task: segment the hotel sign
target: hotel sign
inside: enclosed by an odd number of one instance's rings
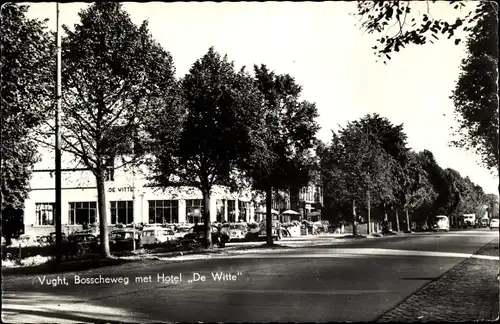
[[[108,190],[108,192],[132,192],[134,191],[134,187],[109,187]]]

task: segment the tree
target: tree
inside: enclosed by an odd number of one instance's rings
[[[498,95],[498,60],[499,56],[498,45],[498,5],[492,2],[481,4],[485,14],[479,18],[477,25],[473,27],[467,41],[467,56],[462,60],[461,72],[452,96],[455,107],[455,114],[459,125],[457,133],[461,135],[460,139],[454,142],[456,146],[475,151],[482,159],[483,164],[490,169],[499,171],[499,148],[498,138],[499,134]]]
[[[403,125],[393,125],[388,119],[377,114],[368,114],[359,120],[352,122],[370,136],[370,140],[375,142],[395,161],[392,164],[392,177],[387,179],[395,179],[392,182],[392,195],[386,196],[386,200],[382,202],[384,213],[384,220],[387,220],[387,210],[392,207],[400,207],[403,203],[402,198],[404,195],[404,187],[407,180],[404,168],[407,163],[409,149],[407,147],[407,136],[403,130]],[[397,225],[399,221],[396,208],[396,215]]]
[[[429,209],[436,198],[437,195],[432,186],[429,180],[429,176],[423,168],[421,161],[419,158],[419,154],[413,151],[409,151],[404,166],[403,174],[404,172],[403,182],[401,185],[401,189],[398,193],[398,201],[400,205],[406,212],[406,219],[407,231],[410,231],[410,220],[409,213],[424,208]]]
[[[93,173],[97,182],[99,223],[102,253],[105,258],[110,256],[107,228],[107,208],[105,196],[105,172],[110,167],[115,169],[136,164],[143,152],[132,147],[144,134],[146,116],[159,107],[170,102],[169,98],[175,90],[174,68],[171,55],[152,39],[145,22],[139,27],[135,25],[119,3],[95,3],[79,13],[80,20],[72,32],[68,27],[63,26],[67,36],[62,39],[62,77],[63,99],[61,123],[62,149],[72,155]],[[48,128],[53,129],[49,123]]]
[[[371,204],[377,204],[394,199],[394,189],[396,185],[393,171],[397,163],[382,147],[382,140],[373,133],[362,127],[362,122],[356,121],[348,124],[337,133],[334,132],[330,148],[322,154],[322,170],[325,181],[324,195],[340,204],[352,203],[353,221],[353,234],[357,236],[357,227],[356,204],[364,204],[370,213]]]
[[[27,18],[26,13],[29,7],[10,3],[2,6],[1,45],[1,117],[1,150],[2,154],[1,173],[2,184],[1,193],[2,231],[9,241],[15,229],[10,224],[17,223],[11,217],[20,217],[13,214],[13,210],[22,209],[29,190],[29,183],[33,166],[37,161],[36,144],[30,137],[34,131],[47,116],[47,110],[54,102],[52,98],[55,84],[55,69],[54,38],[46,29],[45,22]]]
[[[152,131],[156,149],[153,153],[152,169],[157,182],[166,186],[191,186],[200,189],[203,195],[204,209],[203,214],[207,247],[211,245],[210,218],[210,196],[214,186],[225,186],[235,191],[239,186],[239,167],[252,141],[252,129],[256,128],[259,122],[258,108],[261,100],[259,92],[253,85],[252,78],[243,70],[236,72],[233,63],[228,61],[227,55],[223,58],[212,48],[201,58],[196,61],[182,81],[182,91],[183,117],[178,127],[181,131],[178,137],[174,138],[163,129],[172,120],[159,119]]]
[[[357,14],[362,22],[360,27],[367,32],[385,34],[376,40],[379,45],[372,47],[377,57],[387,59],[391,59],[390,55],[393,51],[398,52],[408,44],[422,45],[439,39],[439,33],[446,35],[448,39],[454,38],[457,46],[461,40],[460,31],[467,32],[482,17],[487,14],[489,8],[495,7],[492,2],[486,1],[481,5],[470,5],[465,1],[447,1],[451,10],[455,10],[457,17],[454,21],[433,15],[431,9],[437,0],[428,0],[418,3],[414,1],[357,1]],[[397,25],[396,31],[389,35],[390,29]],[[462,9],[466,9],[466,13],[462,13]]]
[[[273,190],[281,189],[300,188],[308,183],[315,163],[312,153],[316,141],[315,136],[319,128],[315,120],[318,115],[315,104],[307,101],[299,101],[301,88],[290,75],[277,75],[264,65],[258,66],[254,66],[256,88],[262,93],[263,98],[259,113],[261,117],[258,127],[253,128],[253,140],[252,149],[247,151],[247,157],[242,168],[252,181],[253,187],[266,193],[266,228],[267,244],[272,246],[272,196]]]
[[[362,22],[361,28],[370,33],[385,34],[376,40],[379,45],[374,46],[375,55],[386,63],[386,59],[391,59],[389,54],[399,51],[408,44],[422,45],[439,39],[439,34],[445,35],[449,38],[453,38],[457,46],[463,37],[468,33],[467,49],[468,55],[462,62],[461,73],[452,97],[455,105],[455,113],[459,126],[455,131],[460,135],[460,139],[452,142],[455,146],[472,150],[481,156],[483,164],[490,169],[500,169],[498,131],[499,118],[498,111],[498,70],[498,4],[492,1],[469,2],[465,1],[454,1],[440,2],[440,5],[448,5],[457,15],[454,21],[431,14],[432,8],[436,1],[428,1],[423,2],[409,1],[358,1],[358,14]],[[389,34],[390,29],[398,24],[396,32]]]
[[[493,218],[498,218],[499,216],[499,202],[498,195],[494,194],[486,194],[485,201],[485,205],[487,205],[488,211],[488,215],[490,219]]]

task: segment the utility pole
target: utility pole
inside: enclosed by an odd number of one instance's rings
[[[367,234],[370,235],[371,233],[371,201],[370,190],[368,190],[367,193],[367,219],[368,223],[367,230]]]
[[[136,231],[135,220],[136,218],[134,214],[135,204],[135,196],[136,198],[135,191],[135,139],[136,135],[135,128],[135,117],[134,119],[134,129],[132,141],[132,159],[134,159],[133,163],[132,164],[132,177],[133,175],[132,182],[132,191],[133,189],[132,197],[133,201],[132,212],[133,216],[134,216],[132,224],[133,224],[133,251],[137,250],[136,249],[136,237],[135,239]]]
[[[56,99],[55,132],[55,214],[56,236],[56,264],[59,269],[61,260],[62,244],[62,229],[61,210],[62,206],[61,191],[61,134],[60,126],[61,110],[61,37],[60,32],[59,9],[59,3],[56,3],[56,44],[57,48],[56,71]]]

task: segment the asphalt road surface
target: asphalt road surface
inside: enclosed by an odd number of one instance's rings
[[[335,238],[321,239],[321,245],[254,252],[231,252],[226,255],[208,256],[195,260],[191,256],[173,261],[147,261],[74,273],[46,276],[10,276],[3,278],[2,317],[3,322],[159,322],[209,322],[316,322],[339,321],[373,321],[430,281],[437,278],[498,236],[498,232],[482,229],[460,232],[415,234],[395,237],[354,240],[347,242]],[[82,283],[90,279],[115,281],[114,283]]]

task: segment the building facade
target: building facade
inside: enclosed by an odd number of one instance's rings
[[[111,165],[105,179],[107,226],[112,228],[119,224],[144,223],[162,223],[193,224],[203,213],[204,206],[201,190],[191,187],[153,187],[147,179],[148,170],[143,166],[115,169]],[[96,181],[91,171],[74,164],[74,158],[63,152],[62,161],[63,168],[62,177],[62,205],[61,214],[63,231],[68,234],[87,225],[99,223],[99,216]],[[47,235],[55,230],[55,193],[54,154],[49,150],[40,152],[44,158],[35,167],[31,181],[31,189],[25,202],[24,215],[24,234]],[[215,186],[210,197],[210,212],[211,222],[230,221],[258,222],[265,219],[265,214],[257,212],[265,206],[265,195],[248,189],[237,193],[230,192],[227,188]],[[303,219],[322,206],[322,193],[315,181],[290,195],[290,191],[281,191],[273,193],[273,209],[280,212],[291,209],[301,213],[300,217],[294,217],[294,219]],[[282,219],[276,215],[275,218],[290,222],[290,219]]]
[[[203,214],[203,203],[201,191],[192,187],[166,188],[149,186],[141,172],[135,174],[126,169],[118,169],[108,174],[105,184],[107,216],[107,223],[110,228],[119,224],[144,223],[195,223],[196,219]],[[99,224],[99,214],[97,202],[97,189],[94,176],[89,170],[73,169],[62,171],[62,208],[61,213],[63,229],[67,234],[88,224]],[[42,170],[38,169],[34,173],[31,183],[31,190],[28,198],[25,202],[24,217],[25,234],[46,235],[55,231],[55,178],[53,170]],[[250,192],[238,193],[231,193],[226,188],[215,187],[212,192],[210,203],[210,211],[211,221],[254,221],[254,205],[252,201]]]

